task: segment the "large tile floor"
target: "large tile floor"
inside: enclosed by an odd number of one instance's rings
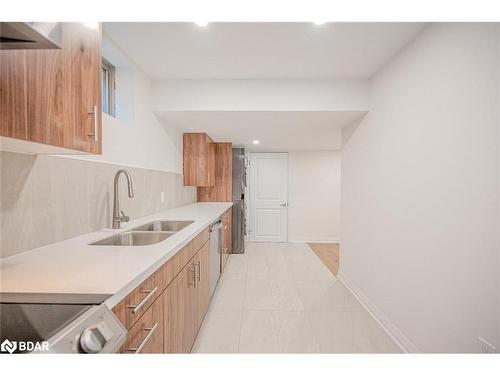
[[[346,288],[326,267],[306,244],[278,243],[246,243],[246,253],[242,255],[231,255],[224,273],[221,278],[193,348],[194,353],[392,353],[401,351]]]

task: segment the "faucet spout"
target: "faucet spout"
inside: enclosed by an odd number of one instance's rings
[[[127,175],[128,192],[128,194],[129,198],[133,198],[134,196],[132,181],[130,176],[127,171],[126,177]]]
[[[119,202],[119,192],[118,188],[119,178],[121,174],[125,175],[127,180],[128,194],[129,198],[133,198],[134,196],[132,180],[130,173],[127,170],[121,169],[116,172],[114,179],[114,191],[113,210],[112,229],[119,229],[121,225],[121,222],[125,222],[129,221],[129,217],[124,214],[120,209]]]

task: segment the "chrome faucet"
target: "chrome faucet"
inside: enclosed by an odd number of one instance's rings
[[[118,186],[119,178],[122,173],[126,176],[127,180],[128,190],[128,195],[130,199],[134,197],[131,174],[127,171],[123,169],[119,169],[115,175],[114,182],[114,193],[113,210],[112,229],[120,229],[121,226],[121,222],[129,222],[129,216],[126,216],[123,211],[120,210],[119,205],[119,197]]]

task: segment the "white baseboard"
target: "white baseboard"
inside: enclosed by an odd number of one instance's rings
[[[334,243],[339,244],[340,242],[341,241],[337,238],[327,237],[291,237],[288,241],[295,243],[304,243],[308,242],[313,243]]]
[[[369,299],[365,294],[350,281],[350,279],[340,272],[337,276],[338,278],[357,299],[360,303],[391,338],[400,349],[405,353],[420,353],[417,347],[384,315]]]

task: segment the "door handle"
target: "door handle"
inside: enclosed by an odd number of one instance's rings
[[[282,207],[288,207],[288,203],[283,203],[279,205]]]

